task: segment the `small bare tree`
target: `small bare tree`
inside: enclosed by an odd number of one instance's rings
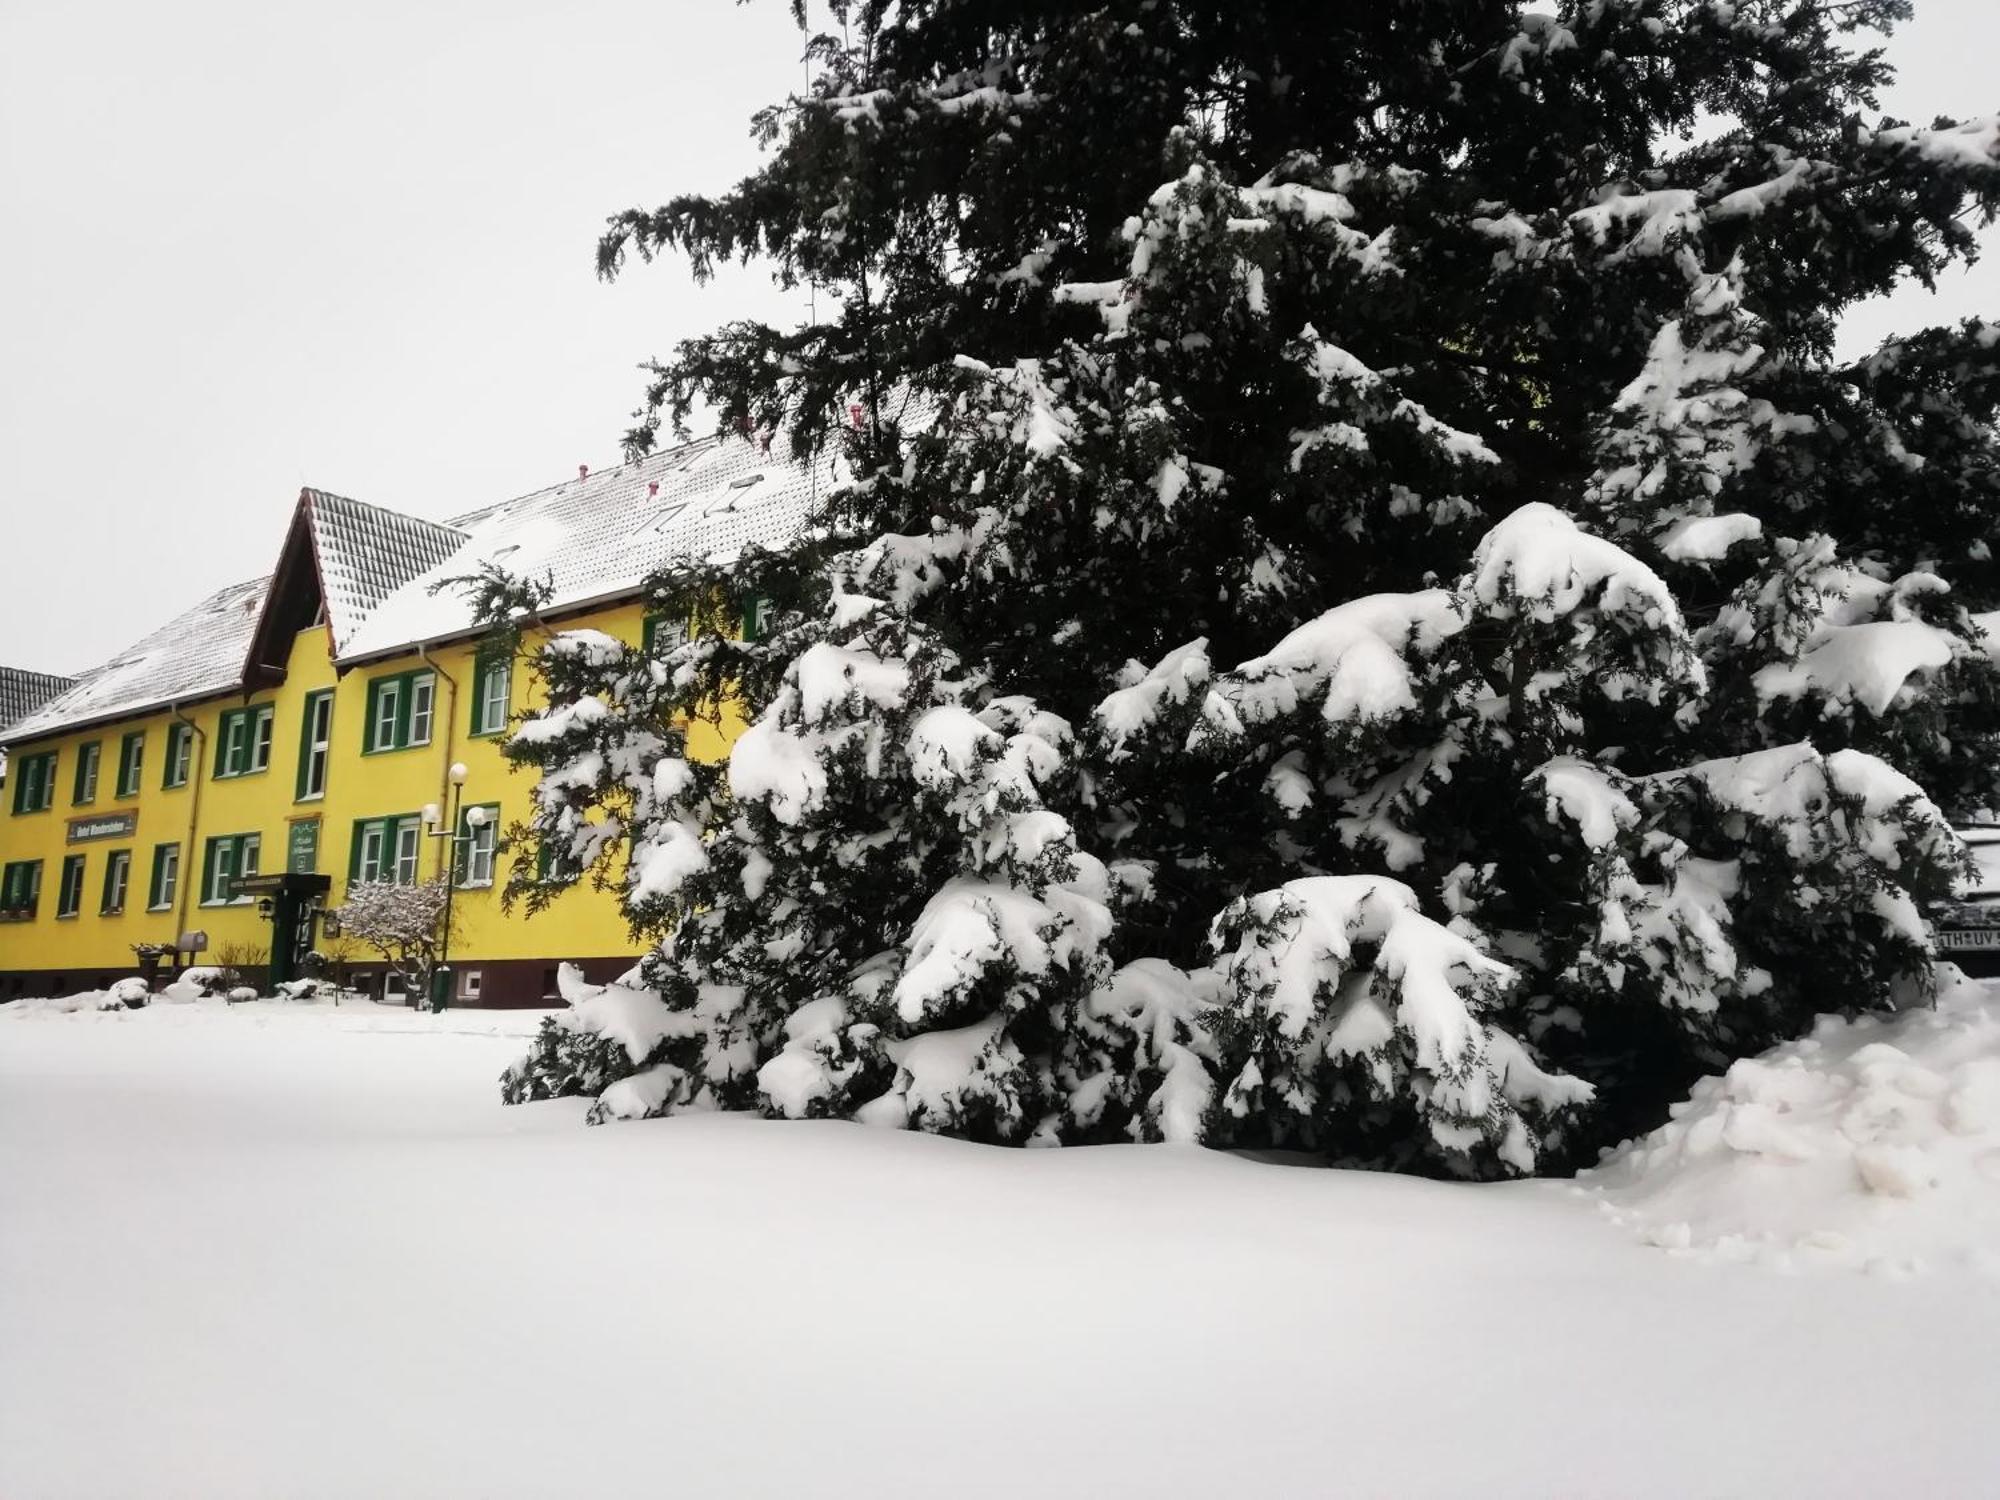
[[[226,993],[242,985],[245,977],[245,970],[269,964],[269,947],[246,941],[231,941],[219,944],[211,954],[213,964],[221,970],[220,987]]]
[[[442,879],[412,884],[389,882],[358,882],[350,884],[340,914],[343,933],[375,948],[401,976],[407,993],[428,998],[430,979],[437,962],[448,889]]]
[[[328,935],[323,932],[315,950],[334,987],[335,1005],[339,1004],[340,995],[347,988],[349,964],[359,950],[358,940],[343,927],[337,934]]]

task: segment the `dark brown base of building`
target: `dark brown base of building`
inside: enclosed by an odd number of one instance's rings
[[[455,962],[453,1006],[469,1008],[538,1008],[562,1005],[557,986],[558,960],[488,960],[469,958]],[[122,978],[139,976],[136,966],[119,968],[50,970],[0,970],[0,1004],[26,996],[64,996],[82,991],[106,989]],[[391,1003],[400,998],[400,983],[378,962],[357,961],[346,964],[342,982],[375,1000]],[[579,965],[588,983],[603,984],[627,972],[638,961],[633,955],[563,960]],[[268,989],[268,969],[244,968],[242,983],[263,992]],[[163,986],[173,978],[170,970],[156,981]]]

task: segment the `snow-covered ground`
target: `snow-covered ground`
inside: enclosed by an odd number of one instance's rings
[[[0,1496],[955,1495],[1978,1495],[2000,1490],[2000,1281],[1955,1256],[1908,1280],[1795,1260],[1796,1272],[1655,1249],[1565,1184],[1472,1187],[1273,1165],[1178,1146],[1014,1153],[856,1126],[703,1116],[585,1130],[578,1101],[503,1109],[494,1084],[534,1017],[268,1003],[161,1007],[125,1014],[0,1011]],[[1881,1053],[1850,1068],[1912,1083]]]

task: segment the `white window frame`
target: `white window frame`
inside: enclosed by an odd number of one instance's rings
[[[395,883],[405,885],[415,885],[418,879],[422,836],[418,820],[412,816],[397,820],[393,827],[395,846]]]
[[[488,734],[497,732],[505,727],[510,703],[511,679],[511,663],[500,661],[487,665],[480,680],[481,692],[478,704],[478,722],[473,732],[477,734]]]
[[[487,820],[477,825],[466,824],[463,835],[464,843],[463,878],[459,883],[462,888],[489,888],[494,882],[497,851],[497,809],[487,807]]]
[[[435,701],[435,675],[427,672],[410,678],[411,701],[407,747],[426,746],[431,742]]]
[[[167,844],[158,847],[166,852],[158,867],[160,872],[159,889],[148,894],[157,898],[149,902],[148,911],[162,911],[172,909],[178,892],[178,869],[181,847],[177,844]]]
[[[324,798],[330,757],[332,693],[328,692],[316,696],[312,701],[312,709],[306,729],[306,790],[298,800],[320,800]]]
[[[230,898],[227,888],[229,880],[234,878],[235,848],[233,838],[225,843],[219,840],[215,846],[219,856],[209,863],[206,872],[208,885],[202,892],[201,905],[212,906],[227,904]],[[219,855],[223,846],[229,849],[230,857],[226,864]],[[208,862],[205,850],[203,859]]]
[[[59,873],[57,901],[55,915],[59,918],[72,918],[81,914],[83,893],[87,883],[87,856],[66,857]],[[69,888],[72,872],[74,876],[75,889],[73,894]]]
[[[82,793],[73,800],[78,805],[95,803],[101,765],[101,741],[92,741],[80,747],[81,769],[79,778],[83,783]]]
[[[250,731],[249,760],[246,770],[250,773],[266,771],[269,767],[274,737],[274,705],[267,704],[258,708],[250,717]]]
[[[377,751],[396,747],[396,733],[402,684],[400,680],[391,680],[382,683],[376,691],[375,718],[371,726],[371,748]]]
[[[115,795],[121,798],[139,795],[143,787],[143,764],[145,737],[142,732],[121,736]]]
[[[382,878],[383,860],[387,839],[387,829],[379,820],[365,823],[362,830],[362,849],[356,864],[356,881],[364,883],[379,882]]]
[[[482,970],[475,968],[460,970],[458,980],[458,998],[462,1000],[476,1000],[480,998],[483,981]]]
[[[163,789],[183,788],[187,783],[192,768],[194,733],[187,726],[177,721],[169,733],[170,750]]]
[[[131,863],[131,849],[118,849],[110,852],[107,857],[106,885],[101,914],[118,914],[124,911],[129,892]]]
[[[240,714],[230,716],[225,726],[219,761],[222,769],[217,773],[219,777],[231,777],[242,774],[243,761],[241,753],[243,749],[242,739],[248,728],[248,717]]]

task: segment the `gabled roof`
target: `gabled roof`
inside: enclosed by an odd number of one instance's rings
[[[840,460],[823,456],[808,469],[793,463],[781,436],[768,445],[739,439],[703,439],[453,519],[466,538],[452,554],[390,594],[336,652],[343,665],[404,650],[413,644],[469,634],[477,628],[462,590],[446,587],[433,595],[432,584],[476,573],[489,561],[520,577],[552,579],[551,611],[635,593],[648,574],[676,557],[728,562],[752,544],[778,548],[798,534],[815,500],[845,475]]]
[[[335,658],[385,596],[455,552],[467,540],[464,531],[309,487],[300,492],[243,665],[242,681],[249,692],[282,680],[297,633],[323,618],[327,628],[330,652]]]
[[[302,490],[300,502],[308,517],[329,631],[336,657],[373,610],[391,593],[454,554],[468,540],[465,533],[452,527],[311,488]]]
[[[240,686],[246,647],[257,622],[268,580],[263,578],[223,588],[87,675],[3,732],[10,744],[168,705],[226,693]]]
[[[15,668],[0,666],[0,732],[4,732],[10,725],[22,719],[62,692],[74,686],[77,679]]]

